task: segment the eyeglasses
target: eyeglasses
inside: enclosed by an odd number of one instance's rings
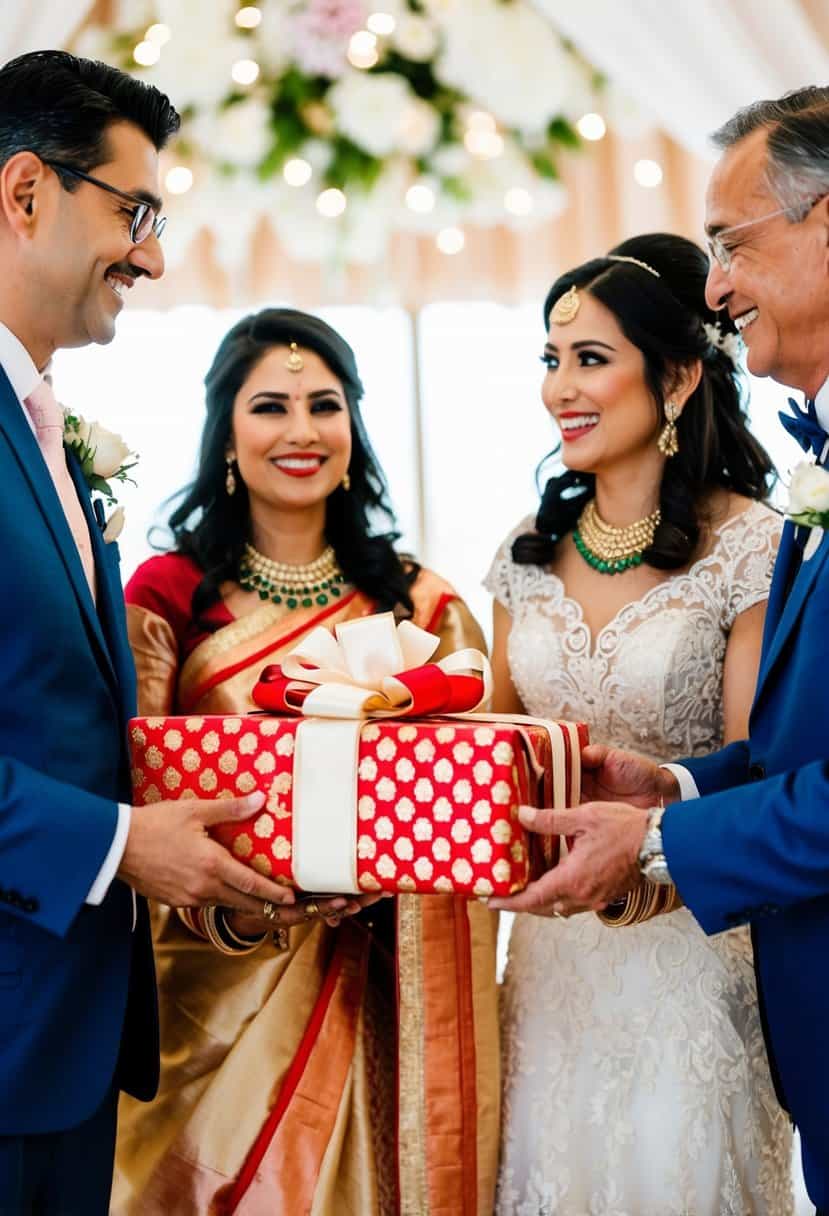
[[[132,204],[133,208],[130,226],[130,239],[133,244],[140,244],[152,233],[160,240],[168,219],[159,215],[157,209],[150,203],[120,190],[97,178],[64,162],[56,160],[45,160],[43,161],[59,173],[64,173],[92,184]]]
[[[722,229],[707,239],[707,247],[711,257],[726,274],[731,270],[733,254],[743,242],[744,237],[732,242],[729,238],[733,233],[747,229],[782,215],[794,215],[797,223],[802,221],[811,210],[825,195],[821,194],[813,198],[774,211],[763,216]]]

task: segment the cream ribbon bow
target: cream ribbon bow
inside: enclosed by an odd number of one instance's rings
[[[397,624],[391,612],[339,623],[336,627],[336,637],[325,627],[316,628],[281,663],[283,675],[299,686],[316,685],[302,703],[303,716],[358,719],[398,717],[417,709],[411,690],[396,676],[428,664],[441,639],[406,620]],[[478,707],[487,703],[492,693],[492,675],[488,658],[477,649],[466,648],[448,656],[435,665],[446,675],[471,675],[482,679],[483,691]]]

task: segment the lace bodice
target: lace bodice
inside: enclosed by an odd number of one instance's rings
[[[513,539],[533,526],[532,517],[523,521],[501,545],[484,583],[514,619],[507,652],[513,681],[528,713],[588,721],[593,739],[639,752],[658,760],[704,755],[721,744],[723,730],[722,673],[727,637],[737,615],[768,597],[772,567],[782,525],[779,515],[757,502],[719,528],[711,552],[683,573],[672,575],[640,599],[625,606],[594,638],[577,602],[565,595],[562,579],[544,568],[516,565],[509,555]]]
[[[790,1166],[791,1138],[785,1115],[775,1102],[762,1039],[748,929],[741,928],[707,939],[687,908],[639,926],[609,929],[591,913],[560,919],[515,917],[502,998],[504,1101],[497,1216],[791,1216]],[[526,520],[502,544],[485,583],[513,618],[507,651],[511,677],[528,713],[543,717],[567,717],[588,722],[593,740],[638,751],[660,761],[709,753],[721,744],[723,667],[729,630],[739,614],[767,597],[782,521],[764,505],[754,504],[719,528],[708,555],[624,607],[595,637],[556,574],[511,562],[513,536],[533,526]]]

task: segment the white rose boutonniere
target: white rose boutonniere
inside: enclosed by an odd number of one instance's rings
[[[808,560],[816,551],[823,537],[823,533],[829,526],[829,471],[817,465],[804,461],[793,470],[790,486],[790,496],[786,514],[795,524],[806,526],[814,530],[805,547],[803,554],[804,560]]]
[[[120,436],[111,432],[96,422],[89,423],[80,416],[65,410],[64,442],[75,454],[80,462],[85,479],[91,490],[103,494],[111,506],[116,502],[110,483],[116,481],[135,483],[128,474],[137,465],[137,458]]]

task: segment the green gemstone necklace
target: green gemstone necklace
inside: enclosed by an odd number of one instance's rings
[[[270,601],[277,605],[283,604],[289,609],[312,607],[316,604],[321,607],[340,597],[345,579],[337,562],[333,547],[329,545],[316,560],[305,565],[291,565],[273,561],[247,543],[239,567],[239,584],[242,590],[256,592],[262,601]]]
[[[643,554],[653,543],[655,532],[661,521],[661,512],[658,508],[648,516],[625,527],[618,527],[608,524],[599,516],[594,500],[590,500],[583,510],[574,533],[574,542],[578,551],[587,563],[599,572],[613,575],[638,566],[642,563]]]

